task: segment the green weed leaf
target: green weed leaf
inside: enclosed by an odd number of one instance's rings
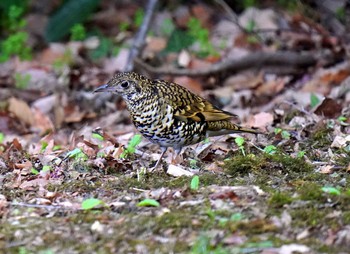
[[[38,175],[39,173],[39,171],[34,168],[31,168],[31,173],[35,175]]]
[[[153,199],[145,199],[141,201],[137,204],[137,206],[142,207],[147,207],[151,206],[152,207],[159,207],[160,205],[161,204],[157,201]]]
[[[101,135],[97,133],[93,133],[92,136],[92,138],[102,141],[104,140],[103,136],[101,136]]]
[[[322,187],[321,190],[326,193],[328,193],[334,195],[339,195],[341,194],[339,190],[333,187]]]
[[[85,210],[90,210],[94,208],[95,208],[100,205],[104,205],[104,202],[102,200],[94,198],[90,198],[85,200],[84,200],[81,205],[82,209]]]
[[[313,108],[319,104],[320,100],[316,95],[312,93],[310,96],[310,104],[312,108]]]
[[[196,175],[192,178],[190,186],[191,190],[198,190],[199,188],[199,177]]]
[[[243,146],[244,142],[245,144],[245,139],[242,137],[237,137],[235,138],[235,142],[239,147]]]
[[[268,154],[274,154],[276,152],[277,148],[273,145],[269,145],[264,148],[264,152]]]
[[[75,148],[75,149],[67,153],[66,157],[71,158],[78,159],[83,158],[81,159],[86,159],[87,157],[82,151],[80,148]]]

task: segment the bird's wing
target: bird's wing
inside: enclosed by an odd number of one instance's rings
[[[175,117],[183,121],[186,121],[190,119],[194,121],[215,121],[226,120],[237,116],[227,111],[221,110],[217,108],[212,104],[199,96],[194,94],[185,88],[175,83],[168,84],[160,83],[158,87],[160,99],[164,100],[165,104],[170,105],[174,110]]]

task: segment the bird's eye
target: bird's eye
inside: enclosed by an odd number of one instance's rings
[[[126,81],[124,81],[120,84],[122,88],[127,88],[129,85],[130,84]]]

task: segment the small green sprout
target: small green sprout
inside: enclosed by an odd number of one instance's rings
[[[306,151],[298,151],[297,156],[297,158],[303,158],[306,153]]]
[[[75,149],[67,153],[66,157],[70,158],[79,159],[83,159],[83,160],[87,159],[87,155],[84,153],[83,152],[80,148],[75,148]]]
[[[273,145],[269,145],[265,147],[263,151],[268,154],[274,154],[276,152],[277,148]]]
[[[310,102],[311,108],[313,108],[317,106],[320,102],[320,99],[313,93],[311,93],[310,98]]]
[[[244,157],[246,155],[245,152],[244,147],[245,139],[242,137],[236,137],[235,140],[235,142],[241,151]]]
[[[196,175],[192,178],[190,186],[191,190],[194,190],[195,191],[199,189],[199,177]]]
[[[160,205],[161,204],[157,201],[153,199],[145,199],[141,201],[137,204],[137,206],[142,207],[147,207],[151,206],[152,207],[159,207]]]
[[[340,116],[340,118],[339,116],[337,120],[340,122],[341,125],[345,126],[349,126],[350,124],[347,123],[347,119],[348,120],[346,117],[342,116]]]
[[[86,30],[84,26],[80,23],[77,24],[75,24],[72,28],[71,26],[70,33],[71,33],[70,38],[71,41],[81,41],[85,39],[86,37]]]
[[[142,138],[143,137],[139,134],[137,134],[133,136],[133,137],[129,142],[127,147],[126,148],[120,156],[120,158],[126,158],[128,155],[133,154],[135,153],[136,147],[141,142]]]
[[[321,190],[326,193],[328,193],[334,195],[339,195],[341,194],[339,190],[333,187],[322,187]]]
[[[35,175],[38,175],[39,173],[40,172],[36,169],[32,167],[31,169],[31,173]]]
[[[288,131],[284,130],[283,130],[280,128],[276,128],[275,127],[274,132],[277,136],[277,134],[281,134],[282,138],[285,139],[290,139],[291,135]]]
[[[94,198],[91,198],[84,200],[81,205],[82,209],[85,210],[90,210],[97,207],[101,205],[105,206],[105,204],[102,200]]]
[[[56,151],[61,149],[61,145],[57,145],[53,146],[53,151]]]
[[[41,144],[41,152],[44,152],[46,149],[48,145],[48,142],[44,141],[42,141]]]
[[[3,142],[5,138],[5,135],[1,132],[0,133],[0,143],[4,143]]]
[[[92,136],[92,138],[102,141],[104,140],[104,137],[97,133],[93,133]]]

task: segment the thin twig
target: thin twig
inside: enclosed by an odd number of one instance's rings
[[[134,59],[138,56],[139,56],[141,49],[144,47],[145,43],[145,39],[153,16],[155,11],[158,0],[149,0],[147,5],[145,14],[143,22],[137,34],[130,51],[129,54],[126,66],[125,67],[124,71],[129,72],[127,71],[132,71],[134,68]]]
[[[315,65],[318,59],[315,55],[316,54],[306,53],[303,54],[294,52],[290,52],[257,52],[246,56],[239,59],[227,59],[221,62],[212,65],[208,68],[204,69],[178,69],[171,67],[154,67],[144,62],[139,58],[135,58],[135,64],[143,68],[148,72],[153,74],[162,75],[187,76],[202,76],[211,75],[226,71],[237,72],[245,69],[256,68],[262,68],[266,66],[291,66],[297,68],[304,68]]]

